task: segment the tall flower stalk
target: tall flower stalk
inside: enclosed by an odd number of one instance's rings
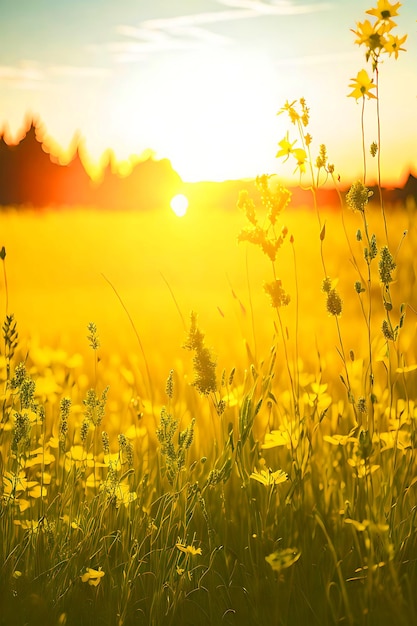
[[[372,434],[374,427],[373,405],[375,400],[373,390],[374,379],[371,324],[372,314],[372,288],[371,263],[377,256],[378,250],[375,236],[369,233],[365,209],[371,192],[366,188],[367,158],[364,118],[365,100],[375,99],[376,105],[377,142],[372,142],[370,149],[371,157],[377,157],[377,182],[380,206],[384,227],[386,244],[380,248],[379,275],[382,291],[382,298],[386,317],[382,325],[382,333],[387,344],[387,350],[389,354],[389,343],[396,340],[404,318],[403,305],[400,314],[400,322],[396,327],[391,320],[392,303],[390,289],[391,273],[396,267],[389,248],[389,237],[381,183],[381,124],[379,82],[379,66],[384,55],[393,56],[396,60],[408,35],[399,37],[391,32],[397,26],[393,19],[397,15],[401,3],[391,3],[387,0],[377,0],[377,6],[365,12],[372,17],[356,24],[356,30],[352,30],[356,37],[355,44],[366,47],[365,60],[371,63],[373,77],[370,77],[365,69],[360,70],[349,86],[352,90],[347,97],[353,97],[358,101],[362,98],[361,124],[363,160],[363,182],[354,183],[346,197],[347,203],[352,209],[361,213],[363,219],[364,235],[364,258],[367,265],[367,281],[368,309],[366,313],[361,295],[365,291],[360,281],[355,283],[355,289],[359,296],[367,327],[369,359],[369,376],[370,392],[366,394],[369,399],[368,428]],[[362,241],[362,232],[358,230],[357,239]]]
[[[334,178],[334,165],[328,162],[327,147],[322,143],[319,148],[319,153],[314,162],[312,155],[312,136],[306,130],[309,124],[310,118],[309,109],[304,98],[291,102],[287,101],[277,114],[287,113],[291,122],[297,129],[299,138],[291,142],[287,133],[285,138],[278,143],[279,149],[275,157],[282,158],[286,161],[291,158],[296,161],[296,169],[299,173],[300,179],[300,188],[311,191],[319,226],[320,251],[321,261],[324,275],[322,289],[326,297],[326,308],[329,315],[335,319],[337,334],[340,346],[338,350],[344,365],[345,378],[343,379],[346,389],[356,417],[356,410],[353,400],[345,350],[339,321],[343,308],[343,302],[336,288],[336,282],[330,278],[327,271],[324,253],[324,242],[326,235],[326,226],[321,219],[317,195],[319,188],[326,183],[329,177]],[[304,175],[309,176],[309,181],[305,181]],[[302,147],[296,147],[299,140]]]
[[[388,244],[388,232],[381,183],[381,123],[379,89],[379,66],[382,55],[387,54],[390,58],[393,54],[396,60],[400,51],[406,51],[401,45],[407,40],[407,35],[400,37],[392,34],[392,30],[397,26],[392,18],[398,15],[398,10],[401,5],[399,2],[392,4],[387,0],[378,0],[376,7],[365,12],[374,18],[373,23],[368,19],[363,22],[357,22],[357,29],[352,31],[356,36],[355,44],[366,47],[365,57],[367,62],[371,62],[372,70],[375,77],[375,84],[369,77],[366,70],[361,70],[351,86],[354,90],[348,95],[357,99],[363,97],[362,116],[362,129],[364,164],[364,184],[366,184],[365,178],[366,174],[366,158],[363,117],[365,96],[376,99],[377,135],[377,144],[372,144],[371,153],[377,157],[377,180],[380,204],[384,224],[386,239]],[[371,93],[370,89],[375,89],[375,95]]]

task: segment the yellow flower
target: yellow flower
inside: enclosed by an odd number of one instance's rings
[[[375,26],[368,20],[366,20],[362,23],[357,22],[357,29],[356,31],[352,29],[352,31],[357,37],[354,43],[360,45],[365,44],[370,50],[381,49],[382,45],[380,33],[376,31]]]
[[[389,55],[394,54],[396,60],[398,57],[399,51],[404,51],[406,50],[400,46],[403,44],[407,38],[407,35],[405,35],[401,38],[389,34],[387,39],[384,44],[384,49]]]
[[[249,477],[255,480],[266,486],[277,485],[287,481],[288,477],[287,473],[280,469],[274,472],[271,470],[261,470],[259,473],[255,468],[253,473]]]
[[[176,544],[176,548],[182,552],[188,555],[194,556],[198,555],[202,555],[202,551],[201,548],[194,548],[194,546],[190,545],[185,545],[179,542],[177,543]]]
[[[288,447],[291,443],[291,437],[287,431],[281,430],[272,430],[270,433],[266,433],[265,437],[264,442],[261,446],[262,449],[269,449],[281,446],[286,446]]]
[[[81,530],[81,526],[78,518],[74,518],[74,519],[71,523],[71,528],[75,530]]]
[[[377,7],[366,11],[367,14],[371,15],[376,17],[378,21],[384,22],[391,21],[391,18],[398,15],[398,10],[401,5],[400,1],[392,5],[388,0],[378,0]],[[397,24],[391,22],[394,26]]]
[[[17,492],[23,491],[27,489],[28,483],[25,472],[21,469],[18,474],[15,474],[10,472],[6,472],[3,477],[3,496],[6,498],[14,498]]]
[[[101,569],[101,567],[97,570],[88,567],[85,573],[81,575],[81,579],[83,583],[87,582],[91,586],[98,586],[98,583],[99,585],[101,579],[105,574]]]
[[[363,69],[357,73],[357,77],[350,80],[355,81],[348,85],[354,90],[347,96],[358,99],[362,97],[368,96],[368,99],[377,97],[369,90],[376,88],[376,86],[371,79],[365,69]]]
[[[300,116],[296,110],[294,106],[296,104],[297,100],[295,100],[289,104],[288,99],[285,104],[278,113],[278,115],[286,111],[288,112],[291,121],[294,125],[300,118]]]
[[[299,168],[301,173],[305,173],[306,169],[305,164],[307,157],[305,150],[300,148],[297,148],[293,150],[293,154],[297,162],[297,168],[295,169]]]
[[[289,140],[288,132],[285,138],[278,143],[278,144],[281,148],[276,155],[277,158],[284,157],[285,156],[287,160],[292,152],[293,154],[293,146],[295,145],[296,141],[295,141],[291,143]]]
[[[291,567],[295,562],[297,562],[301,555],[301,551],[295,548],[288,548],[286,549],[278,550],[269,555],[265,557],[266,562],[269,564],[274,571],[280,572],[284,569]]]

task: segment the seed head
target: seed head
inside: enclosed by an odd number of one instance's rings
[[[372,142],[371,146],[370,147],[370,152],[373,158],[374,157],[375,157],[378,151],[378,144],[376,142]]]
[[[328,295],[332,288],[332,282],[330,277],[326,277],[323,281],[322,286],[322,290],[325,294],[326,292]]]
[[[119,446],[119,450],[120,454],[129,468],[133,467],[133,446],[130,440],[123,434],[119,434],[118,437]]]
[[[103,451],[105,455],[110,455],[110,449],[109,436],[107,432],[103,430],[102,435],[102,439]]]
[[[373,192],[368,189],[361,181],[356,181],[358,182],[353,183],[349,191],[346,196],[346,200],[351,209],[355,211],[359,211],[363,213],[368,202],[369,197],[371,197]]]
[[[393,281],[391,273],[396,267],[396,264],[387,246],[383,246],[381,249],[379,265],[379,269],[380,281],[385,285],[387,285]]]
[[[389,324],[387,320],[384,319],[382,323],[382,331],[384,338],[388,341],[395,341],[396,337],[396,335],[393,330],[391,325]]]
[[[174,386],[173,381],[173,371],[171,368],[166,384],[166,393],[169,399],[172,399],[173,397],[173,390]]]
[[[269,283],[264,283],[264,288],[265,292],[269,295],[271,302],[272,307],[277,309],[283,306],[287,306],[290,301],[290,295],[286,293],[282,286],[282,282],[279,278],[274,281]]]
[[[357,403],[357,408],[359,413],[365,414],[367,413],[366,400],[364,397],[360,397]]]
[[[329,314],[337,317],[341,315],[343,306],[342,300],[340,296],[334,288],[328,292],[327,297],[326,307]]]
[[[68,430],[68,421],[71,404],[71,398],[62,398],[60,404],[60,411],[59,434],[59,442],[60,450],[64,452],[65,450],[65,446],[66,438]]]

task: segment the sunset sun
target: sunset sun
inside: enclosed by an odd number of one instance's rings
[[[188,200],[186,196],[182,194],[178,194],[171,199],[170,206],[173,211],[178,217],[182,217],[186,214],[188,207]]]

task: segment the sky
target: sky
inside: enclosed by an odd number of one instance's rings
[[[295,140],[294,128],[285,116],[276,114],[286,102],[305,97],[311,113],[312,150],[316,153],[323,142],[336,171],[345,182],[362,174],[361,103],[347,96],[351,80],[363,68],[372,71],[350,28],[370,17],[365,14],[378,0],[48,0],[0,0],[0,127],[7,137],[16,137],[28,115],[39,116],[55,149],[68,150],[75,136],[81,139],[84,152],[96,166],[105,151],[110,147],[119,161],[129,161],[132,155],[153,152],[157,158],[169,158],[184,181],[239,179],[265,173],[292,176],[293,167],[276,159],[278,143],[289,130],[289,140]],[[404,0],[396,19],[398,35],[409,34],[398,60],[387,56],[380,69],[381,164],[383,181],[392,185],[411,170],[417,174],[417,0]],[[369,100],[365,108],[365,145],[377,140],[375,101]],[[375,175],[376,159],[368,164],[369,177]]]

